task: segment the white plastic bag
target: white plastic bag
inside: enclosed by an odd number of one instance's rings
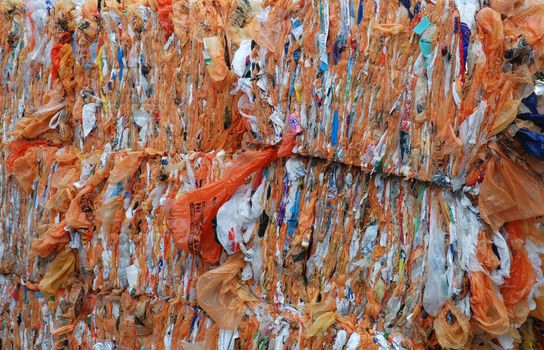
[[[254,229],[258,219],[262,213],[263,209],[262,202],[265,182],[263,181],[252,196],[251,191],[251,187],[247,185],[240,186],[233,196],[224,204],[220,208],[217,214],[217,235],[220,242],[228,254],[231,255],[239,251],[241,243],[248,242]]]
[[[437,222],[438,206],[436,199],[433,199],[431,206],[429,233],[428,253],[426,270],[427,272],[427,280],[425,284],[425,288],[423,298],[423,305],[426,312],[433,316],[437,316],[448,295],[447,277],[445,269],[446,260],[445,251],[445,236],[444,232]]]

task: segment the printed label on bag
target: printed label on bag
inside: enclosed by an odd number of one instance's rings
[[[191,221],[190,226],[188,241],[188,246],[191,253],[195,254],[199,254],[200,250],[200,242],[203,225],[204,215],[205,201],[201,201],[199,202],[193,202],[189,204],[190,208],[190,217]]]

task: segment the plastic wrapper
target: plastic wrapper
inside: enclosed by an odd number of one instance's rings
[[[0,2],[0,139],[0,288],[1,348],[82,349],[310,349],[536,348],[543,341],[544,243],[542,236],[543,167],[541,160],[544,68],[541,1],[340,1],[34,0]]]

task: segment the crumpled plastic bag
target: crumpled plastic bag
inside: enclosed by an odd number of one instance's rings
[[[256,225],[258,219],[263,212],[262,202],[265,182],[263,181],[253,194],[249,185],[242,185],[228,201],[220,207],[217,213],[217,235],[218,239],[228,254],[233,254],[240,250],[239,244],[247,242]]]
[[[536,273],[528,256],[527,250],[524,246],[518,247],[514,244],[511,243],[510,235],[513,235],[517,237],[524,236],[524,233],[519,230],[521,228],[515,223],[507,224],[507,230],[509,234],[509,241],[511,248],[511,259],[510,276],[504,280],[504,284],[501,286],[500,291],[504,299],[504,303],[508,306],[516,304],[529,295],[530,292],[536,280]]]
[[[448,300],[444,305],[434,321],[434,328],[438,342],[443,348],[452,349],[464,349],[471,336],[471,331],[468,318],[459,310],[451,300]]]
[[[50,131],[50,122],[58,113],[62,113],[63,108],[67,105],[62,97],[57,93],[53,93],[50,97],[51,99],[48,103],[34,111],[31,115],[21,118],[18,122],[15,129],[12,134],[13,137],[31,139],[35,138],[46,132]]]
[[[28,149],[23,156],[15,160],[13,164],[13,174],[17,182],[21,188],[26,194],[30,194],[33,188],[34,182],[38,175],[38,171],[37,148],[35,147]]]
[[[503,301],[499,298],[491,280],[487,274],[483,272],[470,272],[470,290],[471,294],[470,301],[473,314],[471,321],[476,329],[480,329],[494,335],[501,335],[508,332],[510,325],[508,313]]]
[[[89,205],[88,197],[93,190],[93,186],[87,186],[81,190],[71,202],[65,217],[66,222],[72,229],[77,230],[88,230],[93,227],[93,223],[88,216],[88,212],[93,210]]]
[[[222,265],[205,273],[199,277],[196,286],[196,290],[197,302],[219,327],[223,329],[236,329],[241,320],[245,306],[249,303],[258,301],[258,298],[254,296],[239,283],[240,279],[238,275],[245,264],[242,254],[232,256]]]
[[[478,260],[481,264],[481,265],[487,269],[487,271],[493,270],[500,266],[501,262],[497,256],[493,251],[492,244],[493,246],[493,241],[489,238],[485,232],[481,231],[478,238],[477,255]]]
[[[517,115],[518,109],[520,105],[521,101],[520,99],[514,99],[502,108],[504,109],[499,113],[494,121],[492,126],[489,132],[488,131],[488,136],[492,136],[497,134],[505,129],[513,122]]]
[[[224,46],[219,37],[215,36],[213,37],[204,38],[203,40],[205,51],[208,56],[206,59],[207,64],[206,66],[212,80],[216,82],[220,82],[224,80],[227,76],[229,70],[226,64],[224,56],[225,52]]]
[[[533,2],[533,5],[527,7],[522,10],[517,12],[505,20],[505,34],[509,36],[517,37],[521,35],[527,40],[528,44],[534,47],[540,54],[544,53],[544,4],[541,2]]]
[[[305,337],[308,338],[315,336],[319,337],[323,335],[330,326],[335,323],[336,319],[336,314],[333,310],[320,315],[306,331]]]
[[[13,171],[14,164],[16,160],[24,156],[26,152],[29,148],[40,146],[45,146],[49,145],[48,142],[41,140],[28,141],[23,139],[13,141],[9,145],[11,152],[5,160],[5,164],[6,168],[9,172]]]
[[[118,183],[123,181],[129,177],[133,176],[139,167],[143,159],[144,153],[140,151],[133,152],[129,152],[122,160],[116,162],[114,166],[109,175],[108,182],[111,183]]]
[[[45,296],[54,295],[58,289],[66,287],[71,283],[75,269],[76,256],[71,248],[67,247],[60,252],[49,266],[47,272],[41,280],[38,286],[39,289]]]
[[[485,176],[481,186],[479,200],[479,207],[482,218],[490,225],[492,230],[496,231],[506,222],[532,218],[544,215],[544,187],[540,184],[526,171],[507,157],[502,151],[498,151],[498,159],[494,157],[489,158],[487,162]]]
[[[501,46],[504,38],[504,33],[503,24],[500,13],[499,13],[491,8],[485,7],[479,11],[476,15],[478,26],[479,31],[486,34],[484,44],[487,50],[496,49]]]
[[[62,250],[66,244],[70,242],[70,237],[69,233],[65,229],[66,223],[64,220],[60,222],[49,227],[45,233],[37,239],[33,240],[32,245],[32,251],[36,254],[41,257],[45,257],[49,256],[53,253]]]
[[[435,199],[431,211],[430,234],[427,261],[429,268],[427,271],[427,279],[425,284],[425,288],[423,296],[423,305],[426,312],[433,316],[437,315],[446,301],[448,292],[446,273],[446,259],[444,246],[445,238],[445,234],[437,221],[437,203]]]

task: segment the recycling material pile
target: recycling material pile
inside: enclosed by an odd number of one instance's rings
[[[100,0],[1,0],[0,5],[0,93],[2,153],[0,160],[0,348],[26,349],[338,349],[471,349],[539,349],[544,343],[544,53],[544,2],[539,0],[372,1],[352,0]]]

